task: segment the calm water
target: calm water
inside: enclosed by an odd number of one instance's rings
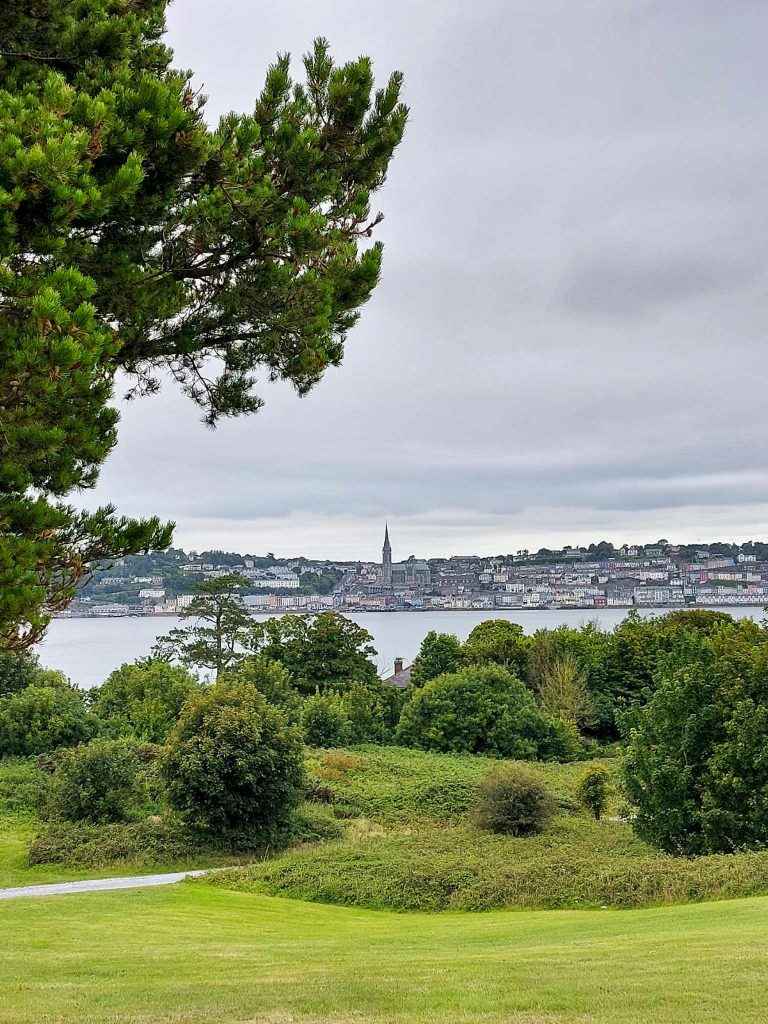
[[[156,637],[181,624],[176,617],[126,618],[109,619],[57,619],[52,622],[47,637],[36,649],[43,665],[61,669],[77,684],[85,688],[100,684],[112,670],[121,664],[148,655]],[[365,627],[373,636],[378,655],[376,659],[380,673],[389,674],[395,657],[402,657],[407,661],[414,657],[425,634],[430,630],[454,633],[463,641],[475,625],[489,618],[504,618],[520,623],[526,633],[563,624],[577,626],[589,620],[597,620],[603,628],[611,628],[625,617],[626,609],[599,610],[503,611],[406,612],[354,614],[347,616]],[[763,606],[744,607],[721,609],[739,617],[764,618]],[[644,615],[663,614],[660,610],[647,610]]]

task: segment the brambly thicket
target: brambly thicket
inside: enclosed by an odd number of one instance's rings
[[[258,859],[258,864],[226,879],[239,886],[316,900],[398,908],[630,905],[768,892],[764,794],[767,788],[768,636],[764,625],[714,612],[688,611],[650,620],[631,615],[609,633],[592,624],[525,634],[506,619],[482,623],[462,645],[455,637],[428,634],[414,663],[416,682],[402,691],[376,678],[368,631],[334,612],[258,625],[215,683],[195,676],[184,636],[177,637],[185,665],[155,656],[116,669],[103,685],[85,693],[22,652],[0,658],[0,779],[7,779],[3,827],[16,864],[55,866],[65,874],[91,866],[137,871],[150,865]]]

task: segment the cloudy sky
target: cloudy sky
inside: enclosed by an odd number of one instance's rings
[[[384,278],[348,343],[345,360],[304,400],[282,386],[264,386],[265,407],[258,415],[205,430],[194,407],[171,388],[124,409],[120,440],[94,497],[133,515],[156,513],[178,521],[176,542],[183,546],[341,557],[376,557],[386,516],[396,556],[500,552],[591,541],[743,539],[768,536],[766,301],[768,280],[767,61],[768,7],[760,0],[361,0],[217,0],[180,0],[171,10],[170,37],[180,65],[193,68],[209,99],[208,116],[249,109],[277,50],[300,56],[318,33],[328,36],[338,59],[369,53],[382,80],[394,67],[403,70],[412,122],[377,204],[384,212]]]

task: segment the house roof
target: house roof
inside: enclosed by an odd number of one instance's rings
[[[412,666],[409,665],[398,672],[384,679],[384,682],[392,685],[397,688],[404,689],[411,685],[411,678]]]

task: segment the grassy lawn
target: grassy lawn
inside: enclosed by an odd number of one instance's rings
[[[267,1024],[395,1024],[479,1023],[491,1024],[697,1024],[701,1021],[763,1024],[766,1013],[768,898],[633,911],[494,912],[483,914],[397,914],[301,903],[186,883],[166,889],[14,901],[0,905],[0,1023],[7,1024],[54,1022],[149,1024],[200,1022]]]

